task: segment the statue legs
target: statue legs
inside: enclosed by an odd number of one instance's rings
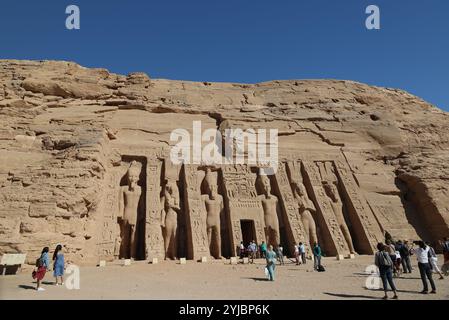
[[[130,238],[129,244],[130,246],[130,258],[136,259],[137,242],[136,239],[136,230],[135,225],[129,225],[130,233],[129,232]]]
[[[316,225],[311,214],[308,210],[305,210],[301,215],[301,219],[305,230],[307,234],[307,239],[310,246],[313,247],[313,243],[318,242],[316,227]]]
[[[276,229],[270,226],[269,225],[266,229],[267,245],[273,245],[271,246],[276,247],[278,246],[280,242],[279,231]]]
[[[214,258],[218,259],[222,258],[221,253],[221,242],[220,227],[218,226],[207,227],[208,242],[209,244],[210,253]]]
[[[121,233],[120,238],[121,238],[119,249],[119,257],[122,258],[128,258],[129,248],[129,226],[127,222],[123,220],[120,224]]]
[[[340,225],[341,230],[346,241],[348,245],[351,254],[355,253],[355,250],[353,245],[352,238],[349,231],[348,227],[344,224]]]
[[[164,244],[165,248],[166,258],[172,259],[176,259],[177,245],[177,225],[172,223],[166,223],[165,231],[164,236]]]

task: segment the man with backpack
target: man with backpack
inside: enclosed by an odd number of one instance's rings
[[[388,283],[394,293],[393,299],[398,299],[397,291],[393,279],[393,262],[390,256],[387,251],[388,247],[382,243],[378,243],[377,247],[378,251],[375,255],[375,264],[379,269],[379,273],[382,280],[384,292],[385,294],[383,299],[388,299],[387,290],[388,292]]]

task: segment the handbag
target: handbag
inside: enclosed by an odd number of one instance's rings
[[[264,268],[265,275],[268,279],[269,277],[269,272],[267,267]]]

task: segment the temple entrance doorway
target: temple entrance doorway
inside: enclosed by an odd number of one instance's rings
[[[257,244],[255,225],[253,220],[242,220],[240,221],[242,233],[242,238],[245,248],[249,245],[250,242],[254,240]]]

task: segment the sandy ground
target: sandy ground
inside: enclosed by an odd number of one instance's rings
[[[323,264],[326,268],[326,272],[320,273],[313,271],[312,263],[308,261],[307,265],[296,266],[293,262],[288,261],[285,265],[276,267],[276,278],[274,282],[267,281],[264,272],[264,260],[257,260],[255,264],[243,265],[231,265],[216,261],[205,263],[189,261],[184,266],[172,261],[162,262],[154,265],[143,262],[135,262],[130,266],[122,266],[117,263],[103,267],[80,267],[80,290],[70,290],[63,286],[53,286],[52,272],[46,274],[43,286],[47,291],[38,292],[34,290],[35,285],[28,270],[17,275],[0,276],[0,299],[162,299],[240,299],[245,300],[260,299],[380,299],[383,295],[382,290],[366,289],[367,276],[365,269],[374,261],[372,256],[358,256],[352,260],[337,261],[333,258],[323,258]],[[425,295],[419,294],[422,286],[415,260],[414,264],[414,272],[394,279],[399,290],[400,299],[449,299],[449,276],[442,280],[436,275],[434,277],[438,293]]]

